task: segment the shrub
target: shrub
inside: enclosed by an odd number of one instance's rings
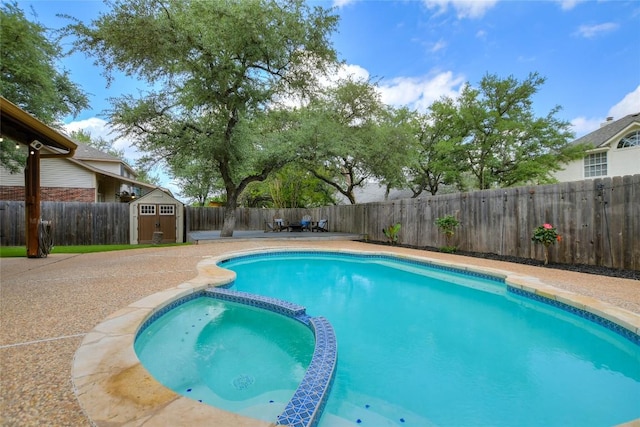
[[[442,252],[452,253],[456,252],[457,248],[455,245],[451,245],[450,241],[455,233],[455,228],[459,226],[460,222],[455,216],[451,215],[447,215],[436,219],[435,224],[444,235],[447,243],[447,245],[440,248]]]
[[[387,238],[388,242],[391,244],[396,244],[399,238],[399,232],[401,228],[401,224],[399,223],[394,224],[396,225],[391,225],[383,229],[383,232]]]
[[[538,244],[544,244],[544,264],[547,265],[549,260],[549,246],[557,242],[561,242],[562,238],[558,233],[555,227],[548,223],[546,223],[534,229],[533,235],[531,240]]]

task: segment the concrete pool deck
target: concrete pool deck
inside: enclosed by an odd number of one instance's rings
[[[207,239],[208,244],[159,248],[77,255],[51,255],[45,259],[0,258],[0,426],[87,426],[92,424],[83,412],[74,392],[71,376],[71,368],[75,354],[88,333],[112,314],[145,297],[190,281],[197,276],[196,264],[208,258],[232,252],[278,248],[312,248],[394,252],[447,262],[506,271],[519,275],[536,277],[545,285],[593,298],[640,315],[640,281],[608,277],[402,248],[383,247],[345,240],[310,238],[285,239],[288,233],[264,233],[278,239],[257,238]]]

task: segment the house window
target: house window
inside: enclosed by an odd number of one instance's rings
[[[156,213],[156,205],[140,205],[140,214],[143,215],[155,215]]]
[[[587,156],[584,160],[584,174],[586,178],[590,177],[607,176],[607,152],[602,152],[600,153],[594,153]]]
[[[175,213],[175,205],[159,205],[159,214],[162,215],[174,215]]]
[[[617,146],[618,149],[623,148],[631,147],[640,146],[640,131],[637,131],[630,133],[623,137],[620,141]]]

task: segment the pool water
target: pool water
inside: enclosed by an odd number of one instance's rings
[[[233,259],[220,265],[238,273],[233,289],[290,301],[307,307],[307,314],[325,316],[335,328],[338,344],[338,370],[320,426],[329,427],[345,425],[382,426],[448,426],[597,426],[612,425],[640,417],[640,346],[601,326],[545,304],[507,292],[505,284],[495,280],[473,277],[389,259],[364,258],[347,255],[289,253]]]
[[[280,414],[300,383],[311,360],[315,343],[312,331],[300,322],[268,311],[231,302],[224,302],[212,298],[200,297],[174,308],[144,329],[135,342],[135,350],[144,367],[161,383],[182,395],[227,410],[271,422]]]

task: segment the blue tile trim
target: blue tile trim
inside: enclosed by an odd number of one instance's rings
[[[316,347],[310,364],[301,383],[282,413],[278,416],[276,424],[294,427],[315,427],[318,423],[325,405],[334,379],[337,360],[337,343],[335,333],[331,325],[325,317],[314,317],[309,320],[316,339]]]
[[[327,400],[334,379],[337,362],[337,342],[334,329],[325,317],[311,317],[306,314],[306,308],[296,304],[274,298],[266,297],[217,287],[203,290],[181,298],[168,304],[157,311],[140,326],[136,339],[147,327],[161,316],[187,302],[200,297],[209,297],[248,305],[272,311],[292,318],[305,324],[313,331],[315,338],[315,347],[311,362],[301,382],[282,413],[277,417],[277,425],[285,425],[293,427],[314,427],[318,424]]]
[[[466,270],[460,268],[442,265],[425,260],[406,259],[390,255],[374,254],[363,253],[359,254],[349,253],[334,251],[316,251],[308,250],[304,251],[290,250],[280,251],[241,255],[221,260],[217,264],[222,267],[227,263],[233,261],[260,258],[274,258],[283,255],[311,255],[316,256],[320,255],[335,256],[340,256],[348,258],[369,259],[376,259],[399,262],[444,271],[495,281],[504,284],[505,282],[504,278],[485,273]]]
[[[296,304],[274,298],[226,289],[212,288],[205,291],[206,296],[249,305],[273,311],[300,321],[311,328],[315,337],[315,347],[311,362],[301,382],[282,413],[277,417],[277,425],[286,425],[292,427],[315,427],[318,423],[326,402],[334,378],[337,361],[337,341],[333,328],[325,317],[309,317],[306,313],[306,308]]]
[[[152,314],[148,319],[144,321],[140,327],[137,332],[134,340],[138,338],[140,334],[144,332],[148,326],[168,312],[187,302],[191,301],[202,296],[203,296],[203,291],[199,291],[178,299],[164,306]]]
[[[618,324],[593,313],[554,299],[548,298],[544,296],[508,285],[507,286],[507,291],[517,295],[531,299],[563,310],[600,325],[616,333],[629,340],[636,345],[640,345],[640,335]]]
[[[223,300],[239,303],[269,310],[293,318],[304,317],[306,313],[305,307],[279,299],[227,289],[211,288],[204,291],[205,295],[211,297]]]

